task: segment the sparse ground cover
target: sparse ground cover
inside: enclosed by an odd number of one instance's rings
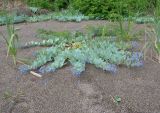
[[[159,30],[160,32],[159,9],[159,0],[151,2],[147,0],[134,2],[133,0],[125,1],[116,1],[108,0],[107,2],[99,1],[89,1],[69,0],[63,1],[59,0],[47,1],[32,1],[28,0],[24,2],[17,0],[13,1],[9,1],[9,5],[14,6],[16,2],[22,4],[16,8],[8,8],[8,3],[2,4],[4,9],[0,13],[0,99],[0,113],[75,113],[160,113],[160,76],[159,78],[160,47]],[[102,5],[106,7],[97,8]],[[152,10],[151,15],[148,11]],[[137,13],[141,10],[141,14]],[[25,5],[26,3],[30,6]]]
[[[21,75],[18,69],[22,64],[18,64],[17,66],[13,65],[12,60],[6,60],[6,55],[5,44],[2,38],[0,43],[1,49],[0,48],[1,56],[0,55],[1,66],[0,70],[1,74],[0,86],[1,91],[0,95],[1,95],[0,101],[1,107],[1,112],[4,113],[8,112],[19,113],[25,112],[30,113],[41,112],[39,113],[50,112],[57,113],[62,112],[91,113],[95,112],[102,113],[100,112],[119,113],[133,113],[137,112],[144,113],[149,113],[153,112],[157,113],[160,111],[159,104],[159,94],[160,90],[159,85],[159,64],[153,62],[149,60],[144,61],[144,66],[140,68],[132,68],[124,66],[119,66],[117,73],[113,74],[99,69],[92,65],[88,64],[87,65],[84,71],[79,78],[72,75],[71,66],[67,65],[53,73],[43,74],[43,78],[37,78],[30,74],[25,75]],[[19,35],[21,44],[32,41],[40,41],[42,40],[37,38],[36,33],[40,28],[49,31],[63,32],[62,31],[68,32],[80,31],[85,32],[87,26],[109,25],[109,23],[105,21],[92,21],[77,23],[64,23],[52,21],[44,22],[29,24],[23,24],[15,25],[15,27],[21,29],[17,32]],[[41,47],[35,47],[37,48],[19,49],[18,56],[33,58],[32,54],[34,51],[41,50]],[[117,95],[121,98],[121,102],[117,105],[114,101]],[[134,25],[136,31],[144,28],[144,25]],[[0,30],[5,32],[5,25]]]

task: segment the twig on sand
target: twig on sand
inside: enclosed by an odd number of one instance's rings
[[[33,71],[30,71],[30,75],[31,74],[37,77],[41,78],[43,76]],[[18,63],[26,65],[27,64],[19,60],[17,60],[17,64]]]
[[[33,71],[30,71],[30,75],[31,74],[37,77],[41,78],[43,76]]]
[[[114,103],[116,102],[112,95],[110,95],[111,98]]]
[[[16,60],[16,62],[22,64],[26,65],[27,64],[19,60]]]

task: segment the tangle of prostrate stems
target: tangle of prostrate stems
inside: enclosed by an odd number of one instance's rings
[[[38,73],[53,73],[53,72],[67,64],[71,64],[72,66],[71,70],[73,74],[74,75],[78,77],[85,71],[85,67],[87,63],[95,65],[98,68],[100,68],[107,72],[112,72],[110,73],[115,74],[119,65],[125,65],[128,67],[139,67],[143,66],[143,54],[140,52],[132,52],[127,50],[131,47],[129,46],[123,46],[128,44],[124,42],[117,42],[110,40],[106,40],[105,38],[101,37],[93,39],[84,35],[80,35],[76,37],[72,37],[71,39],[67,39],[63,37],[55,37],[57,38],[43,40],[42,42],[34,42],[34,41],[26,43],[24,47],[22,48],[28,47],[41,46],[46,47],[40,50],[39,50],[34,53],[35,59],[30,65],[23,65],[19,67],[19,69],[22,74],[26,74],[27,72],[34,71],[38,71]]]

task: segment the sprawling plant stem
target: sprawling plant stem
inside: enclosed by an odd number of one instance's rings
[[[33,42],[26,43],[26,47],[40,46],[44,46],[49,47],[38,51],[35,53],[36,58],[32,64],[27,67],[28,70],[39,70],[39,72],[44,73],[54,72],[58,69],[62,67],[67,64],[71,64],[72,66],[72,73],[76,76],[80,76],[82,72],[86,71],[85,70],[85,67],[87,63],[95,65],[96,67],[112,73],[116,73],[118,64],[119,65],[125,65],[131,67],[138,67],[143,65],[142,59],[140,58],[144,57],[139,53],[136,53],[128,51],[127,50],[127,46],[125,47],[120,45],[125,45],[125,43],[121,42],[116,42],[107,40],[104,38],[95,38],[95,39],[80,35],[82,36],[72,37],[71,39],[67,39],[62,37],[57,37],[52,39],[44,40],[41,42]]]

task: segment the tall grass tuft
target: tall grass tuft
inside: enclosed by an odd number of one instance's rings
[[[4,36],[2,32],[0,33],[5,41],[6,42],[7,50],[7,59],[9,55],[10,56],[14,59],[13,60],[14,64],[16,65],[16,58],[17,54],[18,40],[18,34],[17,36],[16,31],[14,27],[13,20],[12,16],[11,15],[7,15],[6,13],[6,22],[7,32],[7,36]]]
[[[157,2],[154,12],[154,20],[152,25],[151,23],[151,27],[147,28],[146,26],[145,29],[145,35],[146,39],[145,40],[145,44],[143,48],[144,54],[146,54],[149,48],[154,49],[159,56],[160,54],[160,0],[155,1]]]
[[[155,9],[155,14],[154,12],[155,16],[154,28],[155,40],[155,48],[156,52],[160,55],[160,0],[157,0],[157,5]]]

